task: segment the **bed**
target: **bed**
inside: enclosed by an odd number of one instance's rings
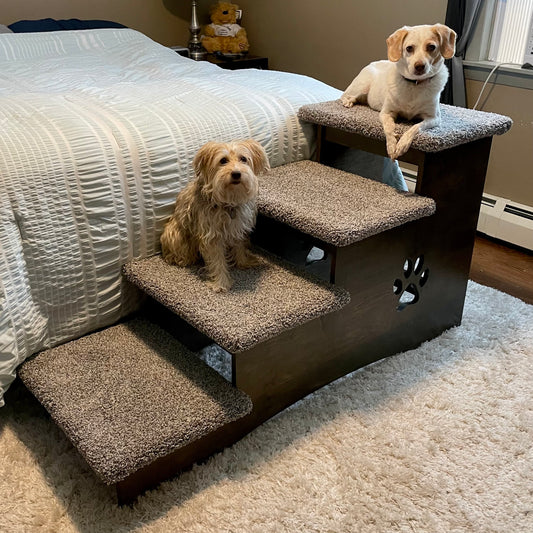
[[[193,62],[129,28],[105,28],[79,31],[50,31],[42,33],[0,33],[0,405],[19,364],[32,354],[114,323],[139,307],[140,295],[121,278],[121,265],[133,258],[151,256],[159,251],[159,237],[166,218],[170,215],[176,194],[192,177],[191,163],[194,153],[205,141],[254,138],[265,147],[272,167],[311,157],[315,144],[314,127],[298,120],[297,111],[304,104],[336,99],[341,92],[309,77],[282,72],[253,70],[227,71],[206,62]]]

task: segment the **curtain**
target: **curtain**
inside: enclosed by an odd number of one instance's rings
[[[466,48],[472,36],[478,16],[482,6],[482,0],[449,0],[447,8],[445,23],[457,33],[456,50],[455,56],[446,62],[450,72],[450,76],[447,84],[441,96],[442,103],[450,104],[462,107],[466,107],[466,98],[463,65]]]

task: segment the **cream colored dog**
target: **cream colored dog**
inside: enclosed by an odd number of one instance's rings
[[[184,266],[195,264],[202,258],[205,264],[205,272],[214,290],[220,292],[230,290],[232,282],[229,272],[229,264],[241,268],[248,268],[257,264],[257,260],[248,250],[248,237],[255,224],[258,187],[257,174],[269,169],[269,163],[265,151],[259,143],[253,140],[227,143],[209,142],[200,148],[193,161],[196,177],[177,196],[175,210],[165,227],[161,237],[163,258],[169,263]]]
[[[407,151],[418,132],[438,126],[441,120],[439,98],[448,78],[448,71],[443,61],[454,56],[456,33],[443,24],[402,27],[387,38],[388,60],[374,62],[363,68],[340,98],[344,106],[350,107],[357,103],[367,104],[373,109],[380,111],[380,118],[385,132],[388,155],[395,160]],[[417,118],[423,120],[412,126],[397,140],[394,133],[397,116],[410,120]]]

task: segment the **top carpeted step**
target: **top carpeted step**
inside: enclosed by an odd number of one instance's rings
[[[180,267],[168,264],[159,256],[133,261],[122,266],[125,277],[155,299],[180,316],[194,327],[231,353],[242,352],[265,340],[320,316],[340,309],[350,301],[350,294],[340,287],[334,286],[269,255],[259,257],[260,266],[245,270],[232,269],[231,274],[234,280],[233,288],[228,293],[215,293],[199,274],[199,267]]]
[[[440,126],[419,133],[415,138],[411,147],[425,152],[437,152],[486,137],[503,134],[509,130],[513,121],[507,116],[441,104],[441,112],[442,120]],[[385,136],[378,112],[365,105],[355,105],[351,108],[344,107],[339,100],[301,106],[298,112],[298,117],[304,121],[330,127],[384,141]],[[403,134],[413,123],[401,122],[396,125],[397,134]]]
[[[321,240],[337,246],[345,246],[414,220],[433,214],[435,210],[435,203],[432,199],[401,191],[378,182],[307,160],[276,167],[260,178],[258,205],[259,212]]]

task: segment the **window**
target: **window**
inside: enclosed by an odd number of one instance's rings
[[[492,30],[487,59],[499,63],[511,63],[522,64],[525,60],[526,48],[529,43],[533,10],[533,0],[496,0],[493,10]]]
[[[484,0],[481,9],[472,38],[469,43],[466,52],[464,64],[466,78],[484,82],[490,79],[493,83],[529,89],[533,89],[533,70],[520,67],[526,62],[533,64],[533,55],[526,56],[526,52],[532,52],[533,42],[531,38],[533,19],[533,0]]]

